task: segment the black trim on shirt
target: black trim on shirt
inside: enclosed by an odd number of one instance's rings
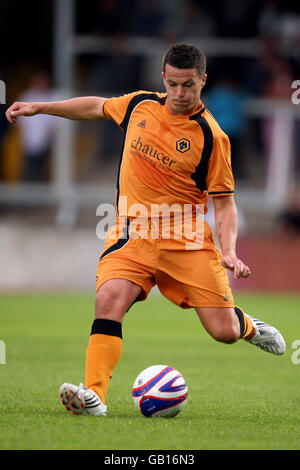
[[[196,182],[196,186],[199,190],[203,191],[207,190],[206,180],[208,169],[208,163],[212,153],[213,147],[213,136],[212,131],[206,119],[202,115],[205,108],[204,107],[201,111],[194,115],[189,118],[190,120],[194,120],[198,123],[201,128],[203,133],[204,141],[202,153],[199,163],[196,168],[196,171],[190,177]]]
[[[125,131],[126,131],[130,118],[132,112],[136,105],[146,100],[151,100],[159,102],[161,105],[165,105],[166,97],[161,98],[155,93],[143,93],[134,96],[129,103],[123,120],[120,124],[120,127]]]
[[[227,191],[222,191],[208,192],[208,195],[225,194],[233,194],[234,192],[234,190],[231,190]]]
[[[167,97],[160,98],[156,93],[141,93],[133,97],[129,103],[123,120],[120,124],[120,126],[124,132],[126,132],[133,109],[140,103],[146,100],[156,101],[162,105],[164,105]],[[120,175],[121,167],[123,156],[124,148],[125,144],[126,134],[124,136],[119,164],[118,171],[117,180],[117,184],[116,207],[118,211],[120,189]]]

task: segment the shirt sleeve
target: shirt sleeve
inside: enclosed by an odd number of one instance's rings
[[[214,137],[212,153],[208,163],[208,171],[206,180],[208,193],[211,197],[218,196],[232,195],[234,192],[234,181],[231,164],[231,151],[229,137],[223,132]]]
[[[140,91],[135,92],[117,97],[108,98],[105,102],[103,107],[103,111],[106,118],[114,121],[119,126],[123,121],[127,111],[129,105],[133,98],[138,95],[146,92]]]

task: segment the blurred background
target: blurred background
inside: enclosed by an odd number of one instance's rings
[[[14,0],[0,0],[1,77],[2,89],[0,121],[0,290],[46,290],[50,289],[93,290],[96,269],[103,242],[95,235],[99,217],[96,212],[99,203],[113,203],[123,135],[113,122],[72,122],[55,117],[41,116],[20,119],[16,125],[9,125],[3,113],[15,101],[48,101],[86,95],[115,96],[137,90],[164,91],[161,76],[161,61],[163,53],[172,43],[182,41],[194,43],[206,54],[208,80],[201,98],[230,138],[240,227],[238,254],[251,268],[253,275],[246,281],[231,281],[235,290],[300,291],[300,90],[300,33],[300,10],[293,1],[267,0],[220,1],[176,0],[30,0],[25,2]],[[211,209],[206,217],[213,224]]]

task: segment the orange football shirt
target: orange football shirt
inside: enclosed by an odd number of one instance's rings
[[[135,204],[143,205],[150,216],[151,204],[166,204],[170,206],[177,203],[183,208],[183,204],[204,204],[206,213],[207,195],[214,196],[232,195],[234,191],[234,181],[231,166],[230,144],[228,136],[223,132],[216,121],[203,104],[196,113],[189,115],[171,115],[166,106],[167,93],[140,91],[118,97],[108,98],[104,104],[103,111],[106,118],[115,121],[125,133],[122,153],[119,166],[116,199],[116,203],[118,215],[131,217],[130,208]],[[121,196],[127,196],[127,204],[125,208],[119,204]]]

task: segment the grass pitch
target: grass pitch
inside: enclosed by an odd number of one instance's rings
[[[69,414],[60,403],[58,392],[59,386],[66,381],[76,384],[84,380],[85,352],[93,316],[94,295],[2,295],[0,299],[0,339],[6,343],[6,365],[0,365],[1,392],[0,409],[0,449],[12,450],[111,449],[177,450],[252,449],[300,449],[299,379],[300,365],[292,362],[292,357],[300,357],[291,345],[296,339],[300,340],[299,313],[300,298],[295,296],[265,295],[236,295],[237,304],[243,306],[247,312],[279,328],[287,341],[287,351],[284,356],[276,357],[242,341],[232,345],[219,344],[205,332],[193,310],[181,310],[162,297],[151,297],[145,302],[135,304],[125,318],[123,329],[123,355],[112,377],[107,402],[109,415],[106,419]],[[148,419],[142,416],[134,406],[131,394],[133,381],[140,371],[152,364],[168,364],[179,370],[186,379],[189,389],[188,401],[183,411],[173,419],[154,418]]]

